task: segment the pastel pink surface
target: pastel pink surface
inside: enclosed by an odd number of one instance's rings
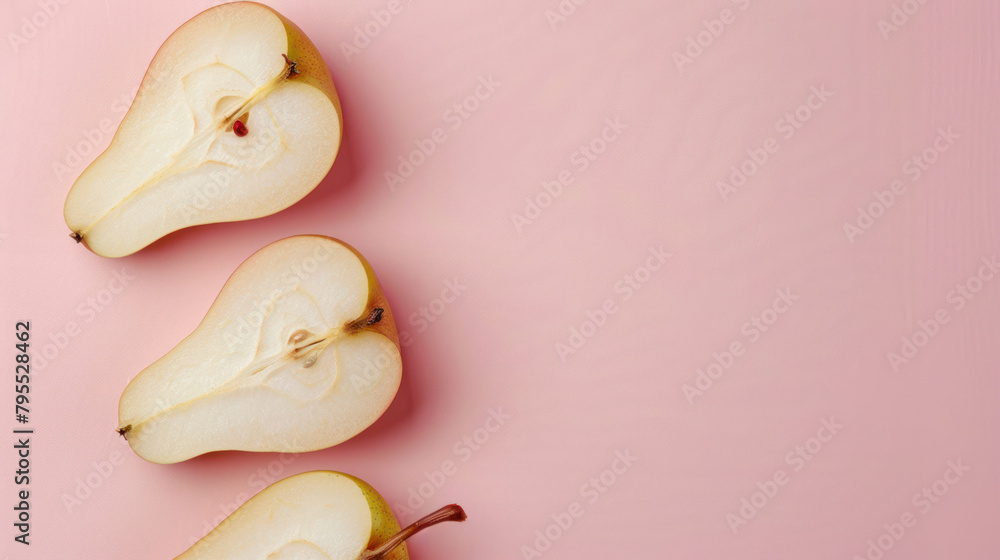
[[[0,452],[3,551],[10,558],[173,558],[266,483],[313,469],[343,470],[372,483],[409,520],[449,502],[460,502],[471,516],[463,526],[444,526],[412,539],[413,558],[532,558],[550,558],[820,559],[866,558],[881,541],[886,559],[996,558],[1000,452],[997,337],[1000,278],[972,280],[1000,245],[998,28],[1000,9],[995,2],[930,2],[895,16],[893,2],[587,2],[558,20],[559,1],[408,2],[366,44],[357,38],[387,2],[271,2],[272,6],[302,27],[325,56],[343,100],[345,145],[326,180],[301,203],[267,219],[184,230],[120,261],[100,258],[73,244],[62,218],[62,203],[75,177],[108,142],[149,61],[167,35],[212,2],[189,0],[162,2],[18,0],[2,7],[3,58],[2,219],[4,357],[12,365],[14,321],[33,322],[31,547],[13,543],[13,435]],[[274,240],[305,232],[346,239],[370,259],[411,342],[404,350],[404,384],[390,410],[372,428],[341,446],[301,456],[220,452],[170,467],[145,463],[115,433],[118,396],[131,378],[193,330],[231,272],[250,254]],[[385,179],[437,127],[446,137],[400,184]],[[940,129],[953,131],[924,169],[909,161],[934,145]],[[749,158],[746,183],[722,196],[719,185]],[[593,161],[576,151],[602,134],[615,137]],[[452,106],[476,93],[480,80],[493,83],[461,118]],[[453,303],[436,303],[448,282],[464,286]],[[41,23],[32,37],[11,43],[10,34],[24,35],[24,17]],[[767,313],[781,289],[798,299]],[[659,248],[671,254],[662,264],[646,257]],[[5,431],[14,427],[11,406],[3,405]],[[879,215],[859,226],[859,206]],[[625,125],[617,136],[605,127],[608,119]],[[952,290],[969,282],[971,301]],[[948,462],[970,467],[958,479]],[[901,338],[925,344],[910,353]],[[745,326],[757,315],[773,325]],[[526,196],[545,207],[526,211]]]

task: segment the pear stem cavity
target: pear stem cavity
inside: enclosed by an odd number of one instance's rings
[[[367,317],[354,321],[346,325],[344,329],[348,334],[355,334],[381,321],[384,313],[384,309],[380,307],[376,307],[369,313]]]
[[[467,516],[463,509],[458,504],[453,504],[444,507],[420,519],[403,529],[380,546],[372,550],[366,550],[359,556],[357,560],[380,560],[413,535],[427,528],[440,523],[451,521],[460,522],[465,520]]]

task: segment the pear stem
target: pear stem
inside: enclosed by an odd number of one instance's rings
[[[381,321],[384,312],[383,308],[374,308],[367,319],[365,325],[370,326],[377,323]]]
[[[381,321],[384,313],[384,309],[380,307],[376,307],[371,311],[367,317],[353,321],[345,326],[344,330],[349,334],[354,334],[363,330],[366,328],[378,323]]]
[[[460,522],[465,520],[467,516],[463,509],[458,504],[452,504],[444,507],[420,519],[403,529],[380,546],[373,550],[366,550],[359,556],[358,560],[378,560],[384,557],[410,537],[424,529],[443,522],[451,521]]]
[[[299,72],[297,69],[297,63],[290,60],[286,54],[282,54],[283,57],[286,63],[286,66],[290,68],[289,71],[289,76],[299,74]]]

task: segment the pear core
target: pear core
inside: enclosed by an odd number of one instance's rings
[[[227,450],[301,452],[333,446],[361,432],[386,410],[400,385],[402,365],[394,319],[371,267],[355,249],[329,237],[306,235],[280,240],[255,253],[235,271],[198,327],[176,347],[136,376],[125,390],[120,401],[118,430],[137,454],[154,463],[173,463],[212,451]]]
[[[294,204],[318,185],[332,165],[340,145],[342,124],[340,104],[327,68],[317,50],[300,29],[269,7],[250,2],[235,2],[214,7],[192,18],[169,36],[152,60],[135,98],[107,149],[84,170],[67,196],[63,215],[74,239],[101,256],[118,257],[133,253],[171,232],[200,224],[252,219],[272,214]]]

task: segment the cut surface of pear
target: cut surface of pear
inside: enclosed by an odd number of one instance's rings
[[[275,213],[295,203],[315,188],[331,167],[340,145],[342,126],[340,103],[328,70],[316,48],[299,28],[269,7],[251,2],[235,2],[211,8],[185,23],[167,39],[152,60],[138,93],[108,148],[78,178],[65,201],[64,216],[73,237],[101,256],[116,257],[131,254],[173,231],[201,224],[251,219]]]
[[[125,389],[119,404],[119,431],[138,455],[154,463],[174,463],[214,450],[301,452],[327,448],[349,439],[374,423],[389,406],[400,384],[402,366],[394,318],[372,269],[360,253],[340,241],[324,236],[302,235],[275,242],[249,257],[232,275],[198,327],[167,354],[138,374]]]
[[[314,471],[296,475],[274,483],[250,499],[176,560],[408,560],[408,551],[404,540],[424,528],[445,521],[461,521],[465,519],[465,512],[457,505],[448,506],[400,531],[399,525],[387,503],[375,489],[356,477],[332,471]]]

